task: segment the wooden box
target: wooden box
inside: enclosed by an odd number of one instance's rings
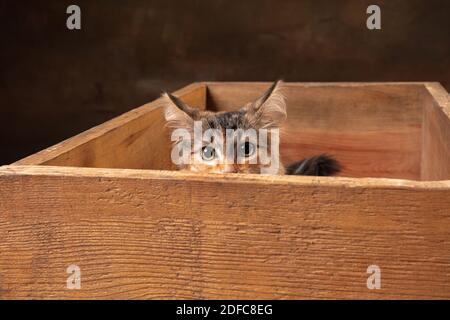
[[[450,106],[447,92],[437,83],[287,83],[288,119],[280,150],[285,163],[323,152],[334,155],[345,167],[340,177],[265,176],[259,175],[206,175],[173,171],[170,159],[171,146],[158,100],[143,106],[11,165],[0,167],[0,298],[130,298],[134,299],[161,298],[217,299],[378,298],[450,298]],[[193,106],[215,110],[231,110],[255,98],[263,92],[269,83],[194,83],[175,93]],[[369,289],[367,284],[372,264],[379,267],[382,287]],[[79,288],[68,285],[75,275],[80,276]]]

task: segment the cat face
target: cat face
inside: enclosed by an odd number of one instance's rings
[[[167,125],[172,131],[172,141],[175,141],[172,157],[183,154],[184,161],[176,163],[179,169],[197,172],[214,173],[258,173],[281,174],[284,170],[280,162],[278,151],[278,129],[286,117],[286,109],[285,98],[281,91],[283,84],[280,80],[273,84],[260,98],[242,107],[237,111],[225,112],[218,112],[202,111],[192,108],[177,98],[167,93],[163,94],[164,112]]]

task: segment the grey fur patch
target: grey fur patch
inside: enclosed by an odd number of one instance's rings
[[[245,116],[246,111],[240,110],[242,111],[237,111],[218,113],[210,116],[205,119],[205,124],[207,128],[227,130],[225,129],[231,129],[235,130],[240,129],[250,129],[249,124]]]

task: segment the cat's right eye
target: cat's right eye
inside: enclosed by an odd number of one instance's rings
[[[201,151],[201,155],[203,160],[208,161],[210,161],[214,159],[215,157],[215,150],[213,147],[209,146],[204,146]]]

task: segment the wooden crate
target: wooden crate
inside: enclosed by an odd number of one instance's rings
[[[299,298],[450,298],[450,109],[448,93],[437,83],[288,83],[287,87],[288,119],[281,149],[285,164],[323,151],[334,155],[345,165],[341,177],[312,177],[237,175],[206,175],[173,171],[169,155],[171,147],[158,100],[143,106],[11,165],[0,167],[0,298],[202,298],[294,299]],[[194,83],[175,93],[191,105],[212,110],[231,110],[257,97],[269,83]],[[381,271],[381,289],[367,289],[367,267],[377,264]],[[69,265],[77,265],[81,271],[81,289],[68,289],[66,285]]]

